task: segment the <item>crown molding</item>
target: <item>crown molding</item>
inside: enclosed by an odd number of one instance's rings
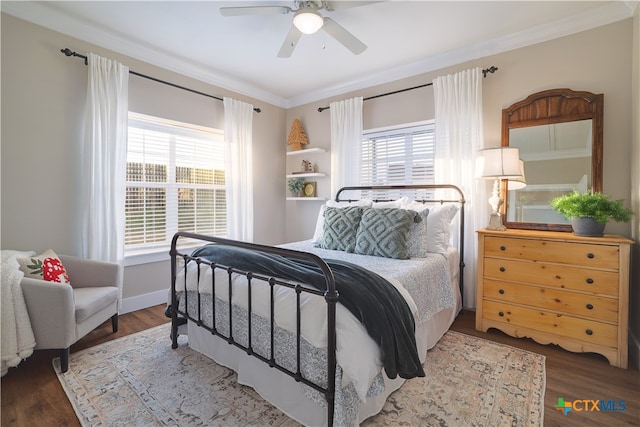
[[[286,99],[271,93],[251,84],[227,75],[219,70],[213,69],[166,52],[130,40],[115,33],[106,31],[101,28],[93,26],[74,16],[64,13],[44,2],[30,2],[0,2],[1,11],[10,15],[77,39],[159,67],[231,91],[284,108],[286,107]],[[60,46],[61,49],[68,46]]]
[[[290,108],[318,101],[374,86],[434,71],[455,65],[588,30],[632,17],[638,8],[638,1],[614,1],[600,7],[487,42],[479,43],[428,57],[422,60],[389,69],[288,98],[281,97],[245,81],[231,77],[220,71],[127,39],[121,36],[90,25],[75,17],[63,13],[44,2],[0,2],[2,12],[101,47],[201,81],[228,90],[283,108]]]
[[[422,60],[369,75],[333,86],[292,97],[287,100],[287,108],[303,105],[378,85],[434,71],[470,61],[570,35],[623,20],[632,17],[639,1],[625,2],[615,1],[608,4],[562,19],[551,22],[503,37],[481,43],[466,46],[462,48],[431,56]]]

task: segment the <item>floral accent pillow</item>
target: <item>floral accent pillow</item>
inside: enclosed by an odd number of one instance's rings
[[[18,262],[20,265],[20,270],[24,272],[25,277],[60,283],[70,283],[69,277],[66,270],[58,256],[53,250],[49,249],[41,254],[26,258],[18,258]]]

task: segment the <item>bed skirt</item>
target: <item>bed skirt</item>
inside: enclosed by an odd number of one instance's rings
[[[272,368],[238,348],[230,345],[224,340],[199,327],[194,323],[188,322],[189,347],[209,357],[219,364],[234,370],[238,375],[238,382],[251,387],[263,397],[291,418],[307,426],[327,426],[327,409],[306,398],[302,385],[290,377]],[[427,351],[435,345],[449,328],[460,310],[459,305],[454,308],[443,310],[436,314],[428,321],[416,326],[416,338],[420,359],[424,363],[426,359]],[[382,408],[388,396],[406,381],[398,377],[392,380],[383,375],[386,387],[382,394],[367,398],[366,402],[359,402],[357,424],[378,413]],[[336,420],[340,419],[340,408],[336,408]]]

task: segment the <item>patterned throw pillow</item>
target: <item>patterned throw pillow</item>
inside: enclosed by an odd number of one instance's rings
[[[409,258],[423,258],[428,256],[428,229],[427,227],[428,223],[427,218],[429,214],[429,209],[426,208],[418,212],[418,213],[422,220],[419,222],[413,225],[410,231],[408,241]]]
[[[362,207],[352,206],[354,207],[338,208],[326,207],[324,214],[324,231],[322,240],[320,247],[326,249],[339,250],[347,252],[354,252],[356,244],[356,237],[363,209]]]
[[[329,200],[324,204],[320,207],[312,240],[312,243],[317,246],[320,246],[322,242],[324,230],[324,212],[327,207],[340,208],[355,206],[366,207],[371,207],[373,202],[369,199],[363,199],[353,202],[337,202],[333,200]]]
[[[18,258],[18,262],[20,265],[20,270],[24,272],[25,277],[60,283],[70,283],[69,277],[64,266],[57,255],[53,250],[50,249],[39,255],[26,258]]]
[[[450,234],[451,224],[459,209],[458,205],[450,204],[443,205],[433,205],[429,206],[429,212],[427,222],[427,250],[431,253],[439,253],[446,254],[450,246]],[[402,204],[402,209],[410,209],[419,212],[427,207],[424,204],[408,199]]]
[[[422,219],[417,212],[410,210],[391,208],[373,209],[375,208],[368,208],[363,211],[362,216],[357,234],[355,252],[360,254],[377,256],[400,259],[409,259],[409,248],[408,243],[409,233],[414,223],[422,221]]]

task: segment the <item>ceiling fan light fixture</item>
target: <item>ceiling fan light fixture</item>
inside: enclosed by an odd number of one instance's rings
[[[296,28],[301,32],[305,34],[312,34],[316,32],[322,28],[324,21],[323,17],[315,10],[307,9],[303,9],[296,12],[293,19],[293,23]]]

